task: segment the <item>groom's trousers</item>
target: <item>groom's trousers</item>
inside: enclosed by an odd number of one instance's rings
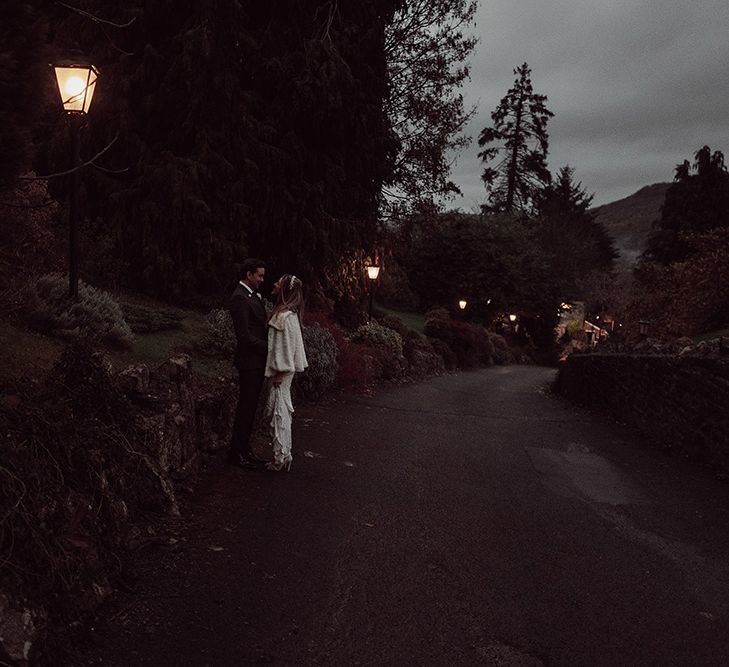
[[[255,420],[258,402],[264,380],[264,368],[257,369],[238,369],[239,375],[239,397],[237,405],[231,441],[231,453],[245,457],[252,454],[251,435]]]

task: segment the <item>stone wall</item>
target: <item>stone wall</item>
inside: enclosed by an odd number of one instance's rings
[[[617,354],[579,354],[568,357],[557,378],[557,392],[579,404],[600,410],[619,421],[635,427],[649,439],[662,446],[673,449],[695,460],[709,463],[729,472],[729,359],[686,356],[660,356]]]

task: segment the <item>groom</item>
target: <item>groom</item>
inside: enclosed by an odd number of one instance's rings
[[[257,259],[249,258],[242,264],[238,284],[232,294],[230,305],[230,311],[237,341],[234,363],[238,371],[240,391],[234,423],[228,463],[249,469],[263,465],[265,462],[254,455],[250,441],[259,397],[264,380],[264,375],[267,356],[267,316],[259,290],[264,280],[265,272],[265,262]]]

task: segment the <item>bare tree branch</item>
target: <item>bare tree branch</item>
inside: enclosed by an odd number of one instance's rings
[[[58,4],[91,20],[96,23],[108,25],[121,29],[129,27],[136,19],[138,17],[134,17],[124,24],[117,23],[104,19],[98,17],[82,9],[69,5],[64,2],[57,0]]]
[[[30,177],[31,176],[20,177],[19,180],[25,181],[48,180],[59,177],[68,175],[78,171],[88,166],[94,165],[95,161],[104,154],[115,144],[119,137],[119,133],[118,131],[114,138],[99,152],[89,160],[71,169],[46,175]]]

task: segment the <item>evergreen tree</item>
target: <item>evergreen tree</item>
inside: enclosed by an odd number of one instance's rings
[[[693,232],[704,232],[723,227],[729,227],[729,176],[722,152],[718,151],[713,152],[707,145],[696,152],[693,169],[688,160],[677,166],[675,172],[675,182],[668,188],[660,219],[655,223],[656,230],[649,241],[645,257],[666,264],[675,261],[682,261],[687,257],[690,245],[687,240],[687,235]]]
[[[0,5],[0,188],[13,187],[15,178],[30,166],[33,155],[33,126],[37,119],[46,83],[52,78],[47,63],[45,48],[48,26],[40,0],[30,0],[23,2],[5,2]]]
[[[581,182],[574,183],[574,168],[567,166],[561,168],[556,178],[537,193],[534,200],[539,241],[542,247],[552,258],[554,274],[557,278],[566,299],[581,296],[581,283],[592,271],[610,271],[617,255],[611,238],[602,224],[596,221],[595,216],[589,209],[593,196],[588,195]]]
[[[481,176],[489,193],[490,209],[497,210],[530,212],[535,193],[549,181],[550,176],[546,162],[548,146],[547,122],[554,114],[546,108],[547,97],[534,92],[531,80],[531,69],[526,63],[513,71],[517,77],[512,87],[491,115],[494,127],[483,128],[477,143],[484,149],[478,154],[484,164],[496,161],[494,166],[486,166]]]
[[[204,3],[182,0],[173,4],[168,0],[136,0],[112,7],[102,0],[87,0],[83,9],[121,23],[137,17],[132,27],[110,40],[105,29],[77,14],[68,12],[56,35],[74,35],[102,69],[85,140],[86,147],[102,146],[119,130],[121,139],[108,156],[107,166],[130,168],[118,178],[90,170],[86,175],[87,223],[113,243],[112,253],[125,259],[122,282],[138,289],[181,298],[222,293],[234,272],[234,264],[248,254],[264,257],[273,267],[313,278],[354,248],[370,247],[374,240],[381,187],[389,172],[393,147],[383,105],[388,86],[384,48],[385,30],[394,10],[395,0],[368,0],[358,3],[287,0],[273,4],[233,0],[214,0]]]
[[[466,62],[478,39],[463,32],[472,23],[477,6],[476,0],[407,0],[400,4],[387,28],[385,46],[389,87],[385,107],[397,147],[392,173],[386,184],[385,200],[391,202],[396,199],[390,192],[393,188],[412,205],[419,200],[459,193],[458,187],[450,180],[449,154],[467,145],[470,141],[460,133],[472,114],[464,108],[463,96],[457,91],[470,74]]]

